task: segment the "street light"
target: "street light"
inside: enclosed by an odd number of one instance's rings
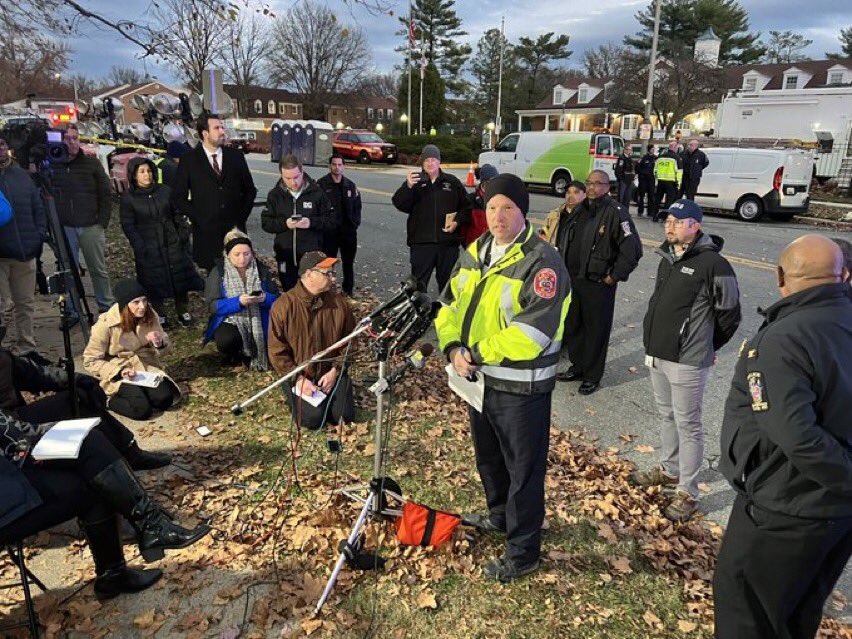
[[[403,113],[400,117],[400,121],[403,125],[407,123],[409,119],[407,115],[408,114]]]
[[[344,127],[344,125],[342,121],[338,121],[335,128],[338,130],[342,130]]]
[[[495,129],[495,125],[496,126],[494,122],[490,122],[486,124],[486,128],[488,131],[493,133]]]
[[[377,132],[381,133],[384,127],[383,126],[381,122],[377,123],[375,128]]]

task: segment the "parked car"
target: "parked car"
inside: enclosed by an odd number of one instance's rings
[[[338,131],[333,134],[333,150],[346,158],[355,160],[360,163],[381,162],[392,164],[398,160],[398,150],[395,145],[384,142],[380,136],[370,131],[352,130],[354,131]]]
[[[485,163],[492,164],[502,173],[510,173],[519,177],[526,183],[532,185],[549,186],[555,195],[563,196],[571,180],[585,180],[590,172],[595,169],[604,170],[614,182],[614,164],[624,147],[624,140],[619,136],[606,133],[547,131],[533,132],[520,132],[509,134],[498,143],[494,150],[481,153],[478,160],[480,166]]]
[[[704,170],[695,200],[701,207],[732,211],[742,220],[754,222],[766,214],[775,219],[785,221],[791,219],[794,215],[806,212],[809,206],[809,192],[814,165],[814,155],[812,151],[803,149],[776,149],[726,148],[704,148],[710,164]]]

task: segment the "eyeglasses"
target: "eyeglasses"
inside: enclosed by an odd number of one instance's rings
[[[609,186],[609,182],[593,181],[587,181],[584,183],[588,186],[605,186],[603,185]]]
[[[667,226],[680,227],[685,226],[691,220],[687,219],[666,219],[664,222],[664,226],[669,227]]]
[[[326,277],[327,278],[332,279],[336,278],[336,273],[333,271],[325,271],[318,269],[309,269],[314,272]]]

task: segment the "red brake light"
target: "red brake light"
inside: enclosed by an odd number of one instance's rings
[[[72,106],[67,106],[66,109],[67,113],[71,115],[73,115],[75,111],[75,108]]]
[[[774,174],[773,181],[773,190],[780,192],[782,183],[783,171],[783,166],[777,168]]]
[[[593,137],[589,147],[589,155],[594,157],[595,153],[596,143],[596,139]]]
[[[56,113],[52,114],[52,118],[54,121],[58,121],[59,118],[58,114],[54,114]]]

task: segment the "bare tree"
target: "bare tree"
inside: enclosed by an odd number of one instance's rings
[[[210,8],[209,0],[160,0],[154,5],[153,12],[154,28],[152,41],[160,57],[178,73],[181,79],[194,91],[201,92],[203,71],[213,66],[226,40],[227,18],[217,10]]]
[[[144,72],[137,68],[123,66],[113,65],[110,70],[105,79],[105,84],[111,85],[136,84],[142,83],[146,80],[147,76]]]
[[[306,117],[322,117],[324,103],[335,94],[350,92],[356,87],[370,67],[371,55],[366,38],[360,28],[340,24],[332,11],[324,5],[307,0],[290,9],[285,15],[277,19],[272,31],[272,55],[267,59],[270,81],[304,95],[304,108]]]
[[[380,74],[376,73],[364,77],[355,89],[359,95],[381,97],[395,97],[399,90],[400,79],[398,75],[392,74]]]
[[[236,86],[235,95],[231,96],[238,102],[240,114],[248,112],[246,101],[248,97],[248,87],[259,83],[265,66],[265,62],[271,51],[270,22],[259,14],[241,12],[238,18],[228,24],[224,45],[219,54],[219,61],[223,67],[225,77],[228,82]]]
[[[626,47],[616,45],[611,42],[608,42],[593,49],[585,49],[582,61],[586,75],[591,78],[601,78],[614,76],[618,74],[620,65],[623,63],[624,58],[628,51]]]
[[[0,27],[4,34],[4,38],[0,39],[0,103],[21,98],[29,93],[43,93],[57,90],[61,85],[61,74],[67,67],[69,52],[68,47],[52,38],[26,26],[22,30],[15,31],[12,21],[16,10],[13,3],[3,3],[0,9]]]

